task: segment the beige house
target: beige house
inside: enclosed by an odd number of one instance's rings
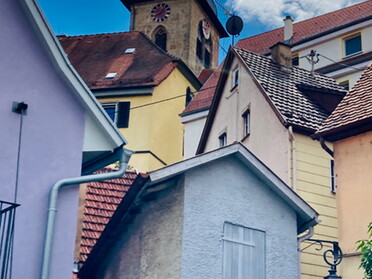
[[[315,229],[314,238],[338,241],[336,200],[334,191],[331,187],[331,156],[324,152],[318,143],[310,138],[330,114],[346,92],[332,78],[295,67],[291,67],[291,60],[289,47],[283,44],[278,44],[272,48],[276,60],[237,48],[231,48],[224,64],[216,91],[197,152],[198,154],[210,151],[235,142],[240,142],[246,147],[315,209],[320,215],[321,224]],[[325,263],[322,256],[322,252],[316,251],[315,246],[305,249],[308,244],[301,245],[301,269],[302,277],[307,279],[322,278],[327,275],[329,267]],[[312,230],[305,237],[312,238]]]
[[[364,72],[353,88],[345,97],[339,105],[318,131],[316,137],[325,139],[333,142],[336,177],[339,232],[339,241],[345,257],[341,266],[342,274],[344,279],[362,278],[362,270],[358,269],[361,257],[360,253],[356,251],[356,240],[367,239],[367,226],[372,220],[372,176],[371,172],[372,152],[372,66],[371,63]]]

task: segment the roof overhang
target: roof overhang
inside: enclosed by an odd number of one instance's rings
[[[105,143],[99,143],[99,146],[95,146],[94,150],[83,150],[83,159],[84,165],[89,164],[91,170],[95,162],[102,162],[103,157],[110,158],[115,158],[114,154],[126,144],[126,140],[112,122],[104,111],[102,107],[79,75],[73,67],[67,57],[57,38],[53,32],[37,2],[32,0],[19,0],[38,37],[55,69],[66,83],[71,92],[86,111],[86,121],[93,121],[95,126],[95,130],[99,131],[105,139]],[[101,151],[95,156],[84,157],[87,151]],[[102,156],[104,152],[109,157]],[[111,160],[104,160],[107,162]]]

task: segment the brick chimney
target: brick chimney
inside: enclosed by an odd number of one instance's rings
[[[284,23],[284,42],[288,44],[290,44],[293,37],[293,18],[292,20],[291,16],[287,16],[283,19]]]
[[[291,47],[287,44],[280,42],[279,42],[277,43],[271,47],[270,46],[271,52],[271,57],[277,62],[281,65],[287,68],[293,68],[292,61]]]

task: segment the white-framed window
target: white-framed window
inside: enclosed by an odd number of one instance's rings
[[[224,223],[223,240],[223,279],[245,279],[249,278],[256,279],[265,279],[266,268],[265,267],[265,232],[258,230],[226,222]]]
[[[334,160],[330,160],[330,184],[331,192],[335,193],[336,191],[336,180],[335,171]]]
[[[344,49],[344,53],[345,57],[358,53],[362,51],[362,42],[361,33],[357,33],[347,37],[343,38]]]
[[[247,137],[250,133],[250,110],[246,110],[242,115],[243,123],[243,138]]]
[[[219,146],[222,147],[227,145],[227,134],[228,133],[224,132],[219,136],[218,140],[219,138]]]
[[[110,118],[116,125],[119,128],[127,128],[129,125],[130,106],[130,102],[112,102],[108,103],[102,103],[102,106]]]

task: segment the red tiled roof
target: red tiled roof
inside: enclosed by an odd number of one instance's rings
[[[198,78],[201,83],[204,84],[208,79],[214,71],[213,69],[203,69],[199,75]]]
[[[209,109],[210,105],[211,105],[214,94],[221,73],[222,63],[219,68],[214,71],[209,77],[197,94],[191,101],[187,106],[183,112],[182,115],[186,115],[189,113],[199,111],[205,109]]]
[[[123,88],[141,86],[155,86],[162,82],[177,66],[179,60],[163,51],[150,40],[142,33],[138,31],[104,34],[77,36],[58,36],[59,41],[67,54],[72,64],[91,90],[92,89]],[[108,73],[117,73],[116,77],[112,79],[104,79]],[[124,54],[125,50],[129,48],[135,48],[134,53]]]
[[[88,256],[117,207],[118,206],[138,175],[132,171],[127,171],[124,177],[100,182],[92,182],[87,185],[87,189],[84,207],[82,226],[82,231],[80,247],[80,261],[85,262]],[[106,168],[96,173],[110,172],[114,170]]]
[[[312,37],[332,30],[362,19],[372,17],[372,2],[370,0],[338,10],[312,18],[302,21],[293,24],[293,38],[290,44],[296,44]],[[282,27],[238,41],[237,46],[240,48],[260,54],[271,53],[269,48],[278,42],[282,42],[284,39],[284,28]]]
[[[372,125],[372,63],[365,70],[354,86],[347,94],[339,104],[330,116],[321,127],[316,134],[323,134],[325,135],[334,133],[336,134],[342,132],[346,129],[350,129],[352,125],[360,124],[362,122],[368,125]]]

